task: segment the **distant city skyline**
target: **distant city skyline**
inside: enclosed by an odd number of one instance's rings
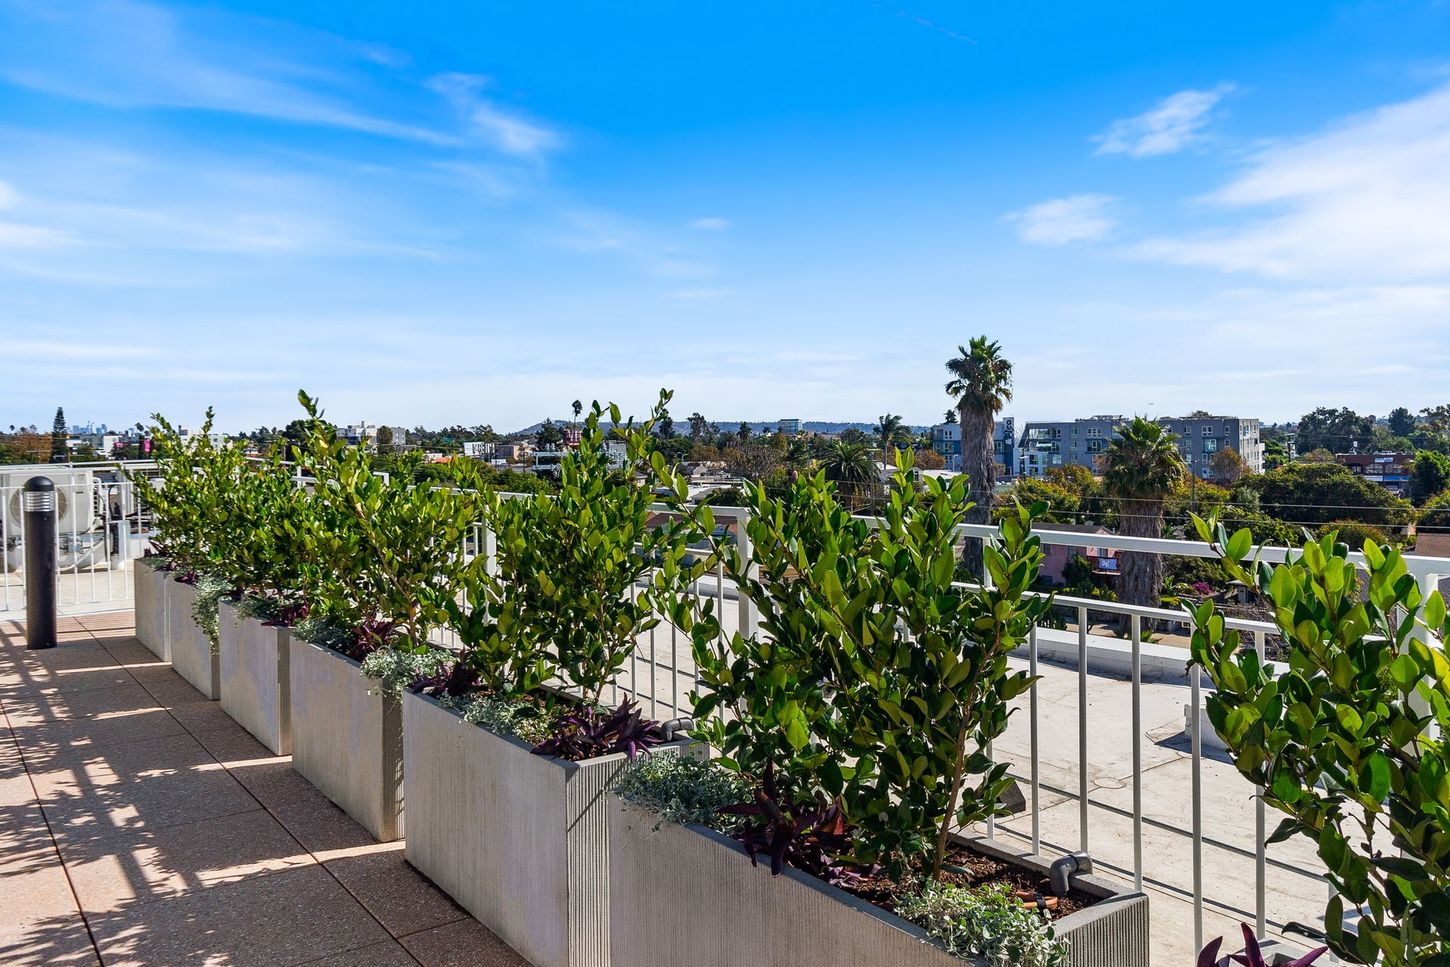
[[[47,426],[58,403],[79,419],[130,426],[139,410],[195,423],[209,403],[228,429],[286,424],[303,385],[338,419],[522,426],[580,397],[644,412],[660,385],[677,390],[674,410],[770,421],[785,413],[869,420],[887,410],[919,423],[945,409],[943,363],[959,343],[987,333],[1017,366],[1015,414],[1021,422],[1109,412],[1179,415],[1200,408],[1281,422],[1325,404],[1378,414],[1450,401],[1450,3],[1230,2],[1209,9],[1142,3],[973,6],[926,0],[902,9],[864,0],[828,4],[420,5],[222,0],[204,5],[153,0],[0,0],[0,305],[5,421]]]

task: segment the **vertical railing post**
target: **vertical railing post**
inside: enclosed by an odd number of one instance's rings
[[[1262,940],[1266,935],[1266,809],[1263,797],[1264,787],[1256,784],[1255,795],[1255,909],[1256,935]],[[1261,630],[1254,633],[1256,654],[1262,666],[1265,658],[1266,633]]]
[[[1130,621],[1131,645],[1131,719],[1132,741],[1133,822],[1134,877],[1135,890],[1141,892],[1143,888],[1143,819],[1142,796],[1142,770],[1141,673],[1141,651],[1142,623],[1141,616],[1133,614]]]
[[[1201,765],[1203,721],[1201,711],[1201,667],[1194,663],[1190,672],[1191,694],[1191,755],[1192,765],[1191,788],[1192,836],[1192,868],[1195,951],[1202,950],[1204,929],[1202,871],[1202,788]]]
[[[737,528],[735,536],[736,548],[746,579],[754,579],[758,573],[758,567],[752,560],[752,546],[748,531],[749,515],[742,514],[737,520]],[[737,587],[739,632],[743,636],[747,637],[755,632],[757,616],[746,587]]]
[[[1078,623],[1079,665],[1078,672],[1079,694],[1078,722],[1079,740],[1079,793],[1080,849],[1087,853],[1089,833],[1088,800],[1089,782],[1088,759],[1087,718],[1088,692],[1087,665],[1088,657],[1088,610],[1086,606],[1078,606]]]
[[[1033,680],[1029,693],[1030,727],[1030,774],[1032,853],[1037,856],[1041,854],[1040,824],[1040,771],[1039,748],[1039,684],[1037,680],[1038,672],[1038,626],[1033,624],[1029,634],[1029,673]]]

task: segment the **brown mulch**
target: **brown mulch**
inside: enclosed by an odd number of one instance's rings
[[[1015,891],[1024,891],[1045,897],[1053,896],[1048,879],[1015,865],[976,853],[962,846],[954,846],[948,852],[946,865],[958,867],[970,872],[945,872],[943,878],[946,882],[965,887],[980,887],[1005,882]],[[903,884],[879,873],[864,877],[857,884],[842,887],[849,893],[894,913],[897,898],[903,891]],[[1098,898],[1073,889],[1067,896],[1059,899],[1058,907],[1050,916],[1055,920],[1094,904]]]

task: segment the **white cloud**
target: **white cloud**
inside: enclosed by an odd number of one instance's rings
[[[497,150],[517,157],[534,158],[563,146],[563,137],[559,132],[518,112],[504,108],[492,100],[481,96],[480,92],[493,86],[492,79],[480,74],[447,73],[432,78],[429,83],[432,88],[453,102],[476,133]]]
[[[1150,110],[1134,117],[1116,120],[1096,139],[1099,143],[1098,154],[1124,154],[1137,159],[1175,153],[1202,139],[1213,110],[1223,98],[1234,90],[1234,84],[1224,83],[1207,90],[1188,89],[1166,97]]]
[[[1239,176],[1203,200],[1209,209],[1247,216],[1252,220],[1197,234],[1151,238],[1130,250],[1139,257],[1283,279],[1365,283],[1447,282],[1450,273],[1450,84],[1424,95],[1347,119],[1314,136],[1272,145],[1256,153]]]
[[[5,222],[0,222],[0,249],[53,249],[71,245],[75,241],[67,232],[42,226]]]
[[[365,113],[349,103],[366,81],[352,70],[359,59],[377,63],[346,43],[327,35],[301,34],[290,25],[197,11],[186,15],[138,0],[76,0],[21,8],[7,29],[24,42],[0,46],[0,76],[18,85],[64,97],[115,107],[165,107],[221,111],[365,132],[387,137],[442,144],[456,142],[456,137],[419,126]],[[299,47],[332,63],[291,61],[288,52]],[[313,78],[314,87],[331,84],[333,91],[316,90],[296,82],[299,77]]]
[[[732,225],[728,219],[716,216],[696,218],[690,222],[690,227],[702,231],[718,232],[727,230]]]
[[[1006,216],[1006,220],[1015,224],[1020,238],[1025,242],[1039,245],[1058,246],[1077,241],[1090,241],[1102,239],[1109,235],[1118,223],[1111,211],[1117,200],[1112,196],[1097,194],[1080,194],[1047,200]]]
[[[668,298],[678,301],[714,301],[727,298],[734,294],[734,290],[729,288],[691,288],[672,291],[668,294]]]
[[[11,208],[17,204],[19,199],[19,194],[13,187],[4,181],[0,181],[0,210]]]

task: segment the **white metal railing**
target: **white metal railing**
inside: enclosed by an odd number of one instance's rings
[[[137,488],[126,475],[127,470],[146,472],[155,465],[147,461],[122,463],[26,464],[0,467],[0,617],[22,617],[26,601],[25,526],[21,497],[25,483],[36,476],[48,476],[57,486],[57,607],[62,614],[128,608],[133,600],[132,560],[143,555],[149,541],[150,513],[143,488]]]

